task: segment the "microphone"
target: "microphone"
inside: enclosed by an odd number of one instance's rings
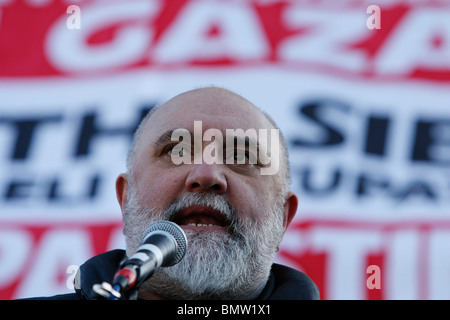
[[[137,250],[135,254],[121,264],[113,279],[112,287],[117,292],[121,293],[136,289],[146,280],[151,277],[157,268],[172,266],[180,262],[186,253],[187,245],[187,239],[185,233],[177,224],[164,220],[150,224],[144,232],[142,244]]]

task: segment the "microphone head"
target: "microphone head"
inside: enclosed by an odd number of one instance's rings
[[[170,234],[175,239],[176,245],[176,251],[172,259],[166,262],[163,266],[172,266],[180,262],[184,256],[186,252],[187,248],[187,239],[185,234],[181,227],[175,223],[170,221],[164,220],[160,220],[149,225],[144,232],[143,240],[145,241],[149,234],[155,231],[164,231]]]

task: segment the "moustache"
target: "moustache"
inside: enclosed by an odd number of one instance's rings
[[[222,196],[214,193],[188,193],[178,197],[168,205],[162,214],[162,218],[176,223],[179,222],[180,216],[185,210],[194,207],[200,207],[205,208],[201,211],[205,214],[212,216],[217,220],[228,227],[228,232],[231,234],[241,234],[241,231],[243,222],[238,212],[228,200]]]

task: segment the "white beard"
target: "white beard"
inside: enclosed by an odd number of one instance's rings
[[[190,230],[185,230],[188,241],[188,249],[184,258],[177,265],[157,269],[151,278],[144,283],[140,289],[157,295],[166,299],[249,299],[256,298],[264,287],[267,281],[274,256],[277,250],[284,232],[283,223],[283,202],[277,201],[265,221],[244,221],[241,217],[222,196],[213,193],[205,194],[199,194],[189,193],[177,199],[163,212],[155,213],[155,210],[141,207],[134,192],[129,187],[129,196],[124,213],[124,232],[127,238],[127,252],[128,256],[134,253],[141,243],[143,230],[151,223],[160,220],[170,220],[174,218],[175,213],[186,207],[197,205],[208,206],[221,212],[231,223],[228,233],[212,232],[197,232]]]

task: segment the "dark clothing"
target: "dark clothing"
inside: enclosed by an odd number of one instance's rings
[[[92,289],[93,285],[104,282],[111,283],[121,261],[125,256],[125,250],[114,250],[96,256],[90,259],[83,264],[78,272],[75,282],[75,293],[63,294],[50,297],[36,298],[39,299],[70,300],[80,300],[99,299]],[[273,264],[267,284],[256,300],[316,300],[320,299],[319,290],[312,280],[303,273],[282,265],[277,264]]]

